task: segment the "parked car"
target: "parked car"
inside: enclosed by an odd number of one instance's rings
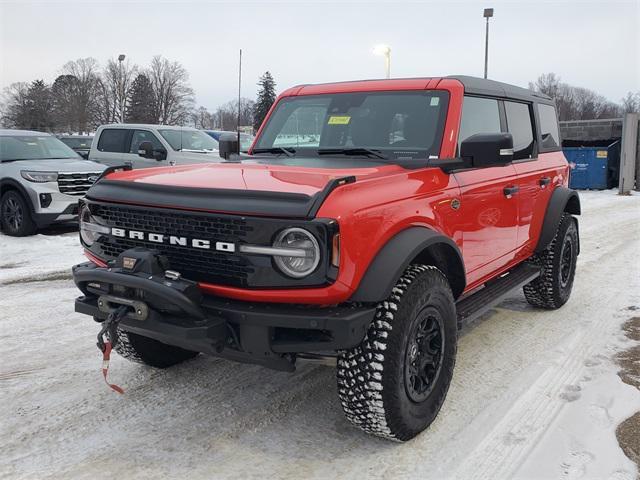
[[[54,136],[40,132],[20,130],[0,130],[0,225],[4,233],[14,236],[24,236],[34,234],[38,228],[43,228],[51,224],[78,221],[78,201],[103,171],[105,166],[84,160],[74,151]]]
[[[194,128],[174,126],[138,124],[115,124],[99,126],[90,150],[89,159],[110,166],[129,164],[134,168],[141,168],[199,163],[219,162],[221,160],[218,154],[218,142],[203,132]]]
[[[75,135],[59,135],[58,138],[64,143],[71,148],[83,158],[88,159],[89,154],[91,147],[93,136]]]
[[[240,133],[240,152],[246,153],[251,146],[255,137],[251,135],[243,133]],[[221,136],[224,134],[228,134],[237,135],[237,133],[232,131],[212,130],[202,130],[205,132],[217,141],[219,141]]]
[[[558,309],[570,298],[579,250],[578,225],[580,202],[576,192],[568,188],[569,166],[562,153],[554,100],[542,94],[490,80],[459,76],[452,77],[365,81],[299,86],[281,93],[247,156],[234,156],[233,162],[150,172],[111,172],[91,188],[81,205],[81,242],[92,261],[73,267],[74,278],[83,295],[76,300],[76,311],[95,317],[123,357],[163,369],[203,353],[291,372],[299,359],[336,359],[337,392],[347,420],[368,433],[403,442],[430,426],[442,406],[453,375],[459,328],[479,317],[515,289],[523,288],[526,301],[539,308]],[[219,146],[222,157],[229,157],[235,141],[222,139]]]

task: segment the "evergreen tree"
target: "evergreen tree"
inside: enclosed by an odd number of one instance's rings
[[[34,80],[29,87],[27,94],[27,128],[32,130],[43,131],[50,131],[53,126],[53,121],[51,113],[52,108],[51,93],[50,89],[43,80]]]
[[[258,85],[260,87],[254,109],[254,132],[257,132],[261,125],[269,110],[275,101],[276,97],[275,88],[276,84],[272,76],[268,70],[259,80]]]
[[[141,73],[137,75],[132,85],[127,109],[125,117],[128,123],[143,123],[154,124],[158,122],[154,115],[155,109],[155,97],[152,85],[147,75]]]

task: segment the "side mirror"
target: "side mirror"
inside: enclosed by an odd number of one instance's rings
[[[145,141],[141,142],[138,148],[138,153],[141,157],[150,159],[154,158],[154,155],[152,143],[148,141]]]
[[[219,143],[219,156],[225,159],[229,159],[232,154],[239,154],[239,147],[238,138],[236,134],[226,133],[221,135],[218,141]]]
[[[509,133],[482,133],[473,135],[462,142],[460,149],[460,156],[466,161],[470,163],[471,168],[478,168],[509,165],[513,160],[513,136]]]
[[[167,159],[167,152],[163,149],[158,149],[154,150],[151,142],[147,141],[142,141],[138,148],[138,155],[144,158],[153,159],[160,161]]]

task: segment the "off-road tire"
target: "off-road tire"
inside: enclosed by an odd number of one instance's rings
[[[351,423],[370,434],[398,441],[409,440],[424,430],[433,422],[443,403],[453,374],[457,345],[457,323],[454,299],[446,277],[437,267],[422,265],[410,265],[398,281],[387,300],[379,304],[373,321],[363,341],[359,346],[339,353],[337,368],[338,393],[345,415]],[[422,322],[426,311],[440,316],[441,330],[443,337],[439,367],[428,390],[422,394],[428,395],[424,400],[416,402],[410,396],[405,375],[410,368],[408,356],[414,343],[412,332]]]
[[[15,191],[9,191],[4,194],[0,200],[0,226],[3,232],[11,236],[20,237],[33,235],[37,232],[37,227],[31,216],[31,210],[29,202],[19,193]]]
[[[191,351],[165,344],[153,339],[136,334],[128,332],[118,327],[117,332],[118,338],[115,344],[114,350],[121,356],[131,361],[144,364],[158,368],[167,368],[197,356],[198,352]]]
[[[556,233],[552,241],[546,249],[529,260],[542,268],[541,275],[531,282],[523,287],[524,294],[528,303],[539,308],[550,309],[557,309],[566,303],[570,296],[574,280],[579,241],[576,220],[566,212],[562,217]],[[568,259],[570,264],[565,264]],[[565,250],[570,247],[570,251]]]

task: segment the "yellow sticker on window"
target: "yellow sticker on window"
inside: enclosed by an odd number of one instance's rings
[[[328,124],[331,125],[345,125],[349,124],[351,117],[349,116],[330,116],[328,120]]]
[[[600,150],[596,151],[596,157],[599,158],[607,158],[608,154],[609,153],[605,150]]]

